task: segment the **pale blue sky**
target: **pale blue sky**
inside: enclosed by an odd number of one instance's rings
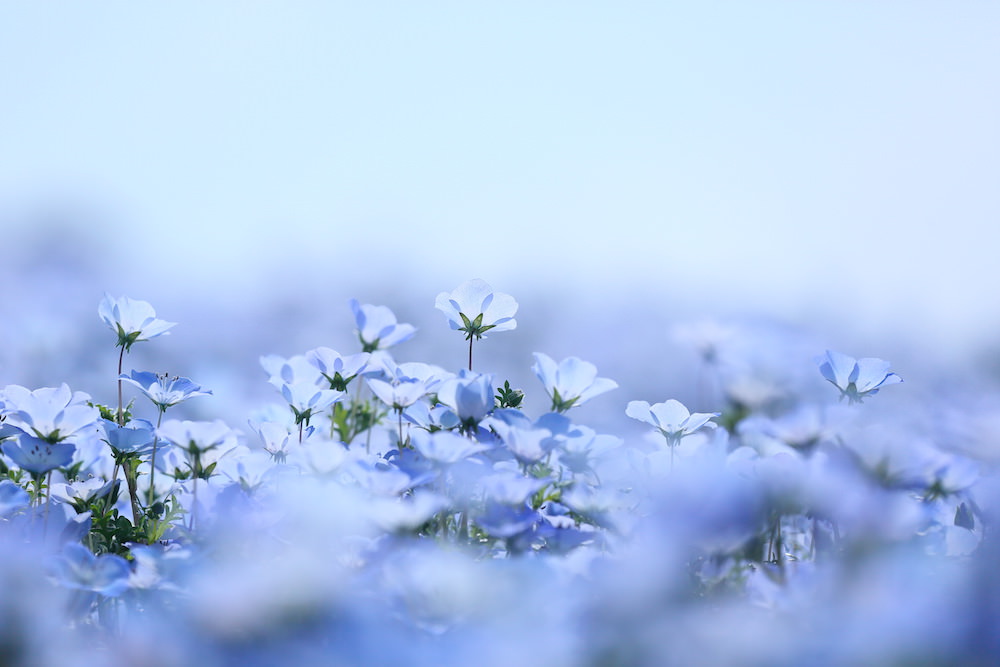
[[[651,307],[670,309],[677,298],[749,303],[779,315],[810,308],[870,319],[874,325],[946,334],[974,329],[987,338],[995,324],[1000,202],[1000,5],[990,2],[452,2],[280,2],[63,3],[6,1],[0,4],[0,183],[5,224],[21,224],[19,214],[61,200],[102,220],[121,242],[108,257],[124,267],[111,291],[150,299],[180,272],[212,294],[250,285],[295,289],[295,280],[347,282],[363,301],[365,282],[404,285],[432,299],[470,277],[482,277],[515,296],[542,285],[558,294],[609,298],[622,289],[650,296]]]

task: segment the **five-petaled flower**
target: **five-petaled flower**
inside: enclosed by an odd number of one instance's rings
[[[864,398],[876,394],[883,387],[903,382],[901,378],[889,370],[890,364],[882,359],[874,358],[855,359],[843,354],[827,350],[824,356],[818,358],[819,369],[824,378],[841,391],[841,399],[847,396],[849,403],[861,403]]]
[[[363,348],[363,352],[373,352],[377,350],[385,349],[410,338],[417,331],[412,325],[398,323],[396,317],[388,307],[365,304],[361,304],[355,299],[351,299],[349,303],[354,314],[357,327],[357,332]]]
[[[127,297],[115,298],[106,293],[99,305],[98,313],[101,318],[118,336],[117,346],[123,347],[127,352],[135,342],[147,340],[167,333],[175,324],[157,318],[154,310],[148,302],[131,299]]]
[[[531,367],[553,401],[551,409],[556,412],[564,412],[575,406],[583,404],[589,399],[618,387],[617,383],[610,379],[597,377],[597,370],[594,365],[575,357],[569,357],[558,364],[544,353],[534,353],[535,364]]]
[[[199,396],[212,395],[212,390],[203,390],[201,386],[184,377],[173,376],[145,371],[133,371],[129,375],[121,374],[120,379],[135,386],[155,404],[161,412],[190,398]]]
[[[516,329],[516,321],[514,317],[519,306],[512,296],[499,292],[494,292],[491,286],[481,279],[474,279],[461,284],[451,293],[443,292],[438,295],[435,302],[435,307],[444,313],[448,320],[451,329],[462,331],[466,336],[466,340],[484,338],[485,332],[490,330],[501,331]]]
[[[710,421],[712,417],[718,417],[720,413],[692,413],[681,403],[674,399],[670,399],[665,402],[651,405],[645,401],[632,401],[627,404],[626,415],[656,427],[665,438],[668,446],[673,447],[679,444],[683,438],[702,428],[716,428],[716,424]]]
[[[0,412],[5,416],[8,427],[51,443],[60,442],[97,423],[100,417],[98,409],[89,405],[90,396],[83,392],[74,392],[64,383],[57,388],[47,387],[31,390],[18,385],[8,385],[0,394]]]

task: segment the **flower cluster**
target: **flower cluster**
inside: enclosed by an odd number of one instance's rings
[[[240,430],[221,420],[173,419],[178,404],[214,395],[186,377],[135,370],[106,375],[138,395],[140,405],[103,406],[65,386],[33,389],[8,384],[0,394],[0,645],[27,664],[71,663],[70,651],[110,665],[141,662],[153,638],[170,638],[157,664],[519,664],[592,665],[727,664],[873,664],[993,664],[1000,650],[988,632],[1000,619],[989,599],[1000,591],[993,570],[999,547],[989,536],[1000,502],[991,456],[969,443],[969,429],[914,429],[911,419],[858,404],[900,380],[884,361],[825,352],[796,390],[774,391],[774,378],[722,377],[734,355],[721,337],[702,358],[725,391],[714,399],[612,400],[625,391],[586,360],[534,354],[532,367],[545,410],[535,415],[521,402],[526,393],[495,372],[454,369],[397,358],[396,347],[416,333],[388,308],[351,301],[358,347],[344,354],[323,346],[288,357],[264,354],[259,361],[276,400],[255,410]],[[469,343],[515,327],[516,300],[475,279],[437,297],[435,304]],[[106,297],[98,313],[118,333],[118,362],[133,343],[158,337],[169,329],[144,302]],[[577,420],[604,406],[638,429],[637,437],[598,432]],[[841,396],[807,397],[824,379],[836,386]]]

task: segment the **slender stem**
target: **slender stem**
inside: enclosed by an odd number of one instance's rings
[[[303,425],[304,421],[300,421],[299,424],[298,442],[301,444],[303,440],[303,430],[304,426]]]
[[[150,475],[148,497],[148,506],[150,506],[154,503],[155,495],[154,483],[155,479],[155,465],[158,443],[158,434],[154,434],[154,438],[152,450]],[[160,408],[156,427],[157,431],[160,428],[165,408]]]
[[[196,475],[192,482],[192,493],[193,497],[192,502],[192,509],[191,514],[190,529],[193,533],[194,530],[197,512],[197,481],[198,479]]]
[[[122,373],[123,363],[123,359],[125,351],[125,346],[121,344],[121,350],[118,362],[117,386],[118,394],[118,405],[117,420],[119,426],[124,426],[123,395],[122,390],[122,381],[120,377]]]
[[[138,517],[140,514],[138,503],[137,484],[137,460],[133,458],[126,461],[124,466],[123,466],[130,498],[131,507],[133,516],[133,526],[138,527]]]
[[[43,526],[43,537],[47,532],[47,527],[51,498],[51,484],[52,470],[49,470],[47,478],[46,499]]]
[[[398,418],[398,427],[399,433],[398,448],[401,454],[403,446],[402,408],[397,408]]]
[[[473,341],[474,337],[470,334],[469,339],[469,347],[468,366],[468,370],[472,372],[473,364],[473,356],[472,352],[473,348]]]

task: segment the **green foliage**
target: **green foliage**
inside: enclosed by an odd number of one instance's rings
[[[512,389],[508,380],[505,380],[503,388],[497,388],[496,401],[497,408],[520,408],[522,402],[524,397],[524,393],[517,389]]]

